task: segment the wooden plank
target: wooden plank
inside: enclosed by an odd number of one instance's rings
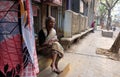
[[[56,77],[66,77],[66,76],[70,70],[70,64],[68,64],[68,66],[67,64],[65,68],[64,68],[62,73],[61,73]]]

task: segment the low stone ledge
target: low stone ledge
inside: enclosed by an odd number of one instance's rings
[[[70,48],[71,44],[75,41],[77,41],[77,40],[85,35],[93,30],[93,28],[91,28],[87,30],[83,32],[82,32],[79,34],[74,35],[70,38],[66,38],[66,37],[61,38],[61,44],[63,45],[64,49],[66,49]]]
[[[107,37],[111,37],[112,39],[113,35],[113,31],[111,30],[102,30],[102,36]]]

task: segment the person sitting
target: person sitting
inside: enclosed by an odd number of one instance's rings
[[[92,29],[93,28],[92,32],[94,33],[95,27],[95,23],[97,22],[93,21],[91,25]]]
[[[59,60],[63,57],[64,51],[63,47],[61,45],[58,41],[57,35],[56,34],[56,30],[54,28],[55,22],[55,18],[51,16],[50,16],[46,18],[46,22],[45,23],[46,27],[40,30],[38,34],[39,44],[42,49],[39,51],[38,50],[38,54],[41,54],[45,56],[50,56],[51,59],[52,57],[52,61],[51,65],[52,71],[58,74],[62,72],[62,71],[59,70],[58,65]]]
[[[117,30],[116,29],[115,25],[113,28],[113,31]]]

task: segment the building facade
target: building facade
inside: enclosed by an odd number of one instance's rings
[[[45,20],[47,16],[51,16],[55,17],[56,21],[56,23],[55,28],[59,36],[60,36],[60,34],[62,31],[62,0],[33,0],[33,6],[36,6],[37,8],[37,10],[35,9],[32,10],[36,10],[37,14],[38,15],[34,16],[34,20],[35,24],[34,22],[35,30],[35,32],[38,33],[41,28],[45,27]]]

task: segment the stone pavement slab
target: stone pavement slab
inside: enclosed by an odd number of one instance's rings
[[[114,32],[113,38],[102,37],[101,35],[101,31],[99,30],[100,31],[95,31],[95,33],[91,33],[83,39],[80,40],[79,43],[74,44],[69,50],[67,50],[63,59],[60,63],[60,67],[63,68],[63,66],[64,66],[68,63],[72,64],[71,65],[71,70],[67,76],[65,77],[120,77],[120,62],[118,61],[116,61],[109,59],[105,56],[96,54],[96,49],[98,48],[102,48],[109,49],[113,43],[115,39],[116,38],[119,31],[118,32]]]

